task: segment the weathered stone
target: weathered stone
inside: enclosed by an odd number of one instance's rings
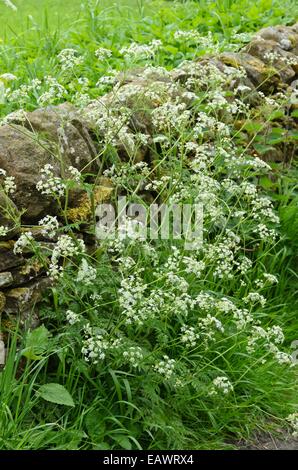
[[[23,312],[27,311],[34,306],[34,304],[42,299],[42,295],[45,290],[52,284],[49,278],[42,278],[37,281],[31,282],[25,287],[20,287],[11,289],[6,292],[6,304],[4,308],[5,312],[9,314],[20,314]]]
[[[64,160],[68,160],[71,165],[80,169],[85,168],[90,171],[93,159],[96,155],[96,148],[86,128],[78,118],[76,109],[70,103],[63,103],[61,105],[38,109],[26,115],[27,122],[26,127],[31,130],[40,134],[49,142],[53,142],[59,145]]]
[[[55,176],[63,176],[69,166],[73,166],[84,172],[90,172],[95,155],[95,147],[87,137],[88,132],[82,124],[80,133],[78,129],[79,125],[76,118],[76,127],[69,121],[71,114],[66,112],[69,106],[60,106],[42,109],[27,114],[26,126],[31,130],[17,123],[0,127],[0,167],[7,171],[7,175],[15,177],[17,189],[12,198],[18,209],[24,212],[21,220],[27,223],[35,222],[46,214],[58,214],[58,208],[51,197],[44,196],[37,190],[36,185],[40,178],[40,171],[45,165],[50,163],[53,167]],[[70,204],[74,203],[79,193],[75,191],[70,194]]]
[[[95,185],[92,196],[93,196],[93,201],[86,193],[81,196],[78,201],[77,207],[68,209],[67,213],[67,217],[69,221],[74,222],[78,222],[87,221],[91,218],[92,213],[98,204],[105,202],[109,200],[114,189],[111,181],[107,178],[101,177],[96,185]]]
[[[265,40],[262,38],[255,40],[248,44],[244,50],[249,54],[260,59],[261,61],[269,66],[273,66],[278,72],[283,82],[288,83],[294,79],[295,75],[298,71],[298,57],[290,52],[283,49],[275,42],[271,40]],[[272,59],[269,57],[272,55]]]
[[[280,76],[278,72],[273,68],[266,65],[259,59],[247,53],[238,53],[230,52],[228,53],[224,53],[219,56],[219,60],[228,65],[235,67],[242,67],[246,72],[248,77],[254,85],[256,87],[260,90],[264,92],[273,92],[277,89],[280,82]]]
[[[35,279],[40,276],[45,272],[45,268],[41,263],[36,260],[29,259],[27,263],[20,267],[11,271],[12,280],[15,286],[20,286],[29,282]],[[0,276],[1,279],[1,273]]]
[[[255,38],[262,38],[266,40],[270,40],[278,43],[281,48],[287,51],[293,51],[296,55],[298,51],[297,47],[298,45],[298,31],[296,31],[298,25],[290,27],[286,26],[280,26],[268,27],[261,30],[255,35]]]
[[[8,251],[4,252],[0,252],[0,271],[4,271],[20,265],[24,263],[24,259],[22,256],[16,255],[11,251]]]
[[[2,287],[6,287],[12,284],[13,282],[13,277],[11,273],[12,272],[4,272],[0,273],[0,288]]]

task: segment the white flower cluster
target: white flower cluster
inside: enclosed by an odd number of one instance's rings
[[[146,162],[138,162],[133,164],[123,164],[116,166],[113,164],[111,167],[104,171],[104,176],[110,178],[114,185],[126,186],[131,188],[135,188],[140,180],[145,180],[150,175],[150,170]],[[136,180],[136,185],[134,183]]]
[[[33,232],[28,231],[20,236],[14,245],[13,252],[16,254],[22,254],[25,248],[29,247],[30,248],[32,247],[34,243],[34,239],[32,233]]]
[[[57,56],[61,66],[62,71],[68,70],[80,65],[83,61],[83,57],[79,56],[76,50],[71,48],[67,48],[62,50],[61,51]]]
[[[266,303],[266,298],[262,295],[257,292],[250,292],[247,296],[243,298],[244,303],[248,304],[253,304],[260,303],[261,307],[264,307]]]
[[[46,76],[44,79],[44,83],[47,88],[47,90],[42,93],[38,98],[38,101],[39,105],[43,106],[47,104],[51,104],[57,100],[64,98],[63,97],[67,92],[64,86],[59,83],[57,79],[51,76]]]
[[[222,279],[224,278],[231,279],[235,276],[233,270],[235,266],[238,267],[238,262],[235,261],[235,255],[240,249],[239,245],[240,241],[239,237],[234,236],[233,232],[229,232],[225,238],[217,243],[211,244],[206,244],[204,249],[207,260],[214,265],[213,277]]]
[[[252,326],[252,335],[248,338],[247,349],[248,353],[254,353],[258,347],[262,347],[273,355],[279,364],[292,364],[292,360],[290,355],[279,350],[277,346],[278,344],[282,344],[284,341],[284,335],[280,326],[274,325],[266,330],[260,326]]]
[[[58,239],[52,252],[51,259],[48,274],[52,279],[56,279],[63,274],[63,268],[59,264],[60,258],[66,258],[75,256],[85,252],[85,246],[83,240],[75,240],[68,235],[61,235]]]
[[[84,257],[79,268],[77,276],[77,281],[82,282],[85,286],[92,285],[94,280],[96,279],[97,273],[96,269],[90,265],[89,265],[87,261]]]
[[[2,185],[2,189],[7,195],[12,194],[16,191],[16,189],[15,178],[12,176],[7,176],[7,172],[3,169],[0,168],[0,178],[3,177],[4,177],[3,183],[1,183],[1,178],[0,181],[0,190],[1,192],[1,187]]]
[[[156,108],[152,112],[152,122],[156,130],[160,132],[169,132],[172,130],[178,130],[183,128],[187,126],[191,117],[191,111],[186,109],[186,103],[173,103],[169,101]]]
[[[102,61],[111,57],[112,55],[112,51],[109,49],[103,47],[99,47],[95,52],[95,55],[98,59]]]
[[[185,344],[187,348],[194,347],[197,345],[197,342],[200,337],[200,335],[196,332],[194,327],[183,325],[181,328],[181,342]]]
[[[205,270],[206,266],[205,262],[200,260],[197,260],[191,257],[188,256],[186,257],[187,256],[183,257],[182,261],[185,265],[185,272],[190,274],[194,274],[197,278],[201,277],[204,270]]]
[[[97,332],[88,323],[84,328],[84,338],[83,345],[81,351],[83,355],[86,362],[90,362],[94,365],[105,359],[107,352],[110,351],[117,350],[121,344],[121,340],[118,338],[112,340],[108,338],[107,331]]]
[[[19,106],[24,104],[30,99],[30,95],[33,94],[38,94],[42,84],[42,81],[38,79],[33,79],[30,83],[26,84],[23,84],[18,88],[12,91],[8,88],[6,93],[6,97],[9,101],[13,102],[17,102]]]
[[[5,226],[0,226],[0,237],[2,237],[6,236],[9,230],[9,228]]]
[[[144,356],[143,355],[142,349],[139,347],[130,347],[125,351],[123,353],[123,357],[134,367],[140,367],[140,364],[143,359]]]
[[[194,42],[198,44],[196,45],[201,47],[209,52],[211,51],[215,53],[219,52],[219,48],[217,44],[216,44],[212,35],[211,31],[208,31],[207,36],[201,36],[198,31],[194,30],[187,30],[189,31],[182,30],[178,30],[174,32],[174,37],[177,41],[182,42],[189,42],[193,43]]]
[[[233,391],[233,386],[227,377],[223,376],[218,376],[212,381],[213,386],[209,394],[212,395],[216,395],[220,392],[226,395]]]
[[[65,184],[60,177],[54,175],[54,167],[50,164],[46,164],[42,170],[41,168],[41,177],[42,179],[38,182],[36,186],[37,190],[41,192],[41,194],[48,195],[53,195],[56,197],[63,197],[65,190]]]
[[[228,126],[224,123],[218,120],[213,117],[208,115],[204,112],[200,112],[197,117],[196,123],[193,129],[193,134],[196,139],[201,138],[205,132],[212,132],[219,136],[224,137],[228,137],[230,134],[230,130]]]
[[[294,55],[282,55],[282,54],[275,51],[269,51],[264,54],[264,59],[268,61],[272,64],[276,63],[281,62],[288,66],[297,65],[297,57]],[[288,46],[288,43],[284,43],[284,46]]]
[[[70,310],[67,310],[66,313],[66,318],[69,324],[72,325],[76,324],[76,323],[80,322],[80,316],[76,313]]]
[[[204,318],[199,319],[198,323],[200,331],[204,337],[205,342],[211,341],[215,341],[215,335],[218,330],[220,333],[224,333],[224,328],[222,322],[215,317],[209,314],[206,314],[208,315]]]
[[[68,173],[69,171],[72,180],[78,183],[80,183],[82,175],[80,171],[76,168],[72,166],[69,166],[68,169]]]
[[[57,231],[59,227],[59,223],[56,216],[51,216],[47,215],[47,216],[40,220],[38,225],[42,227],[41,233],[46,236],[52,239],[56,236]]]
[[[259,279],[255,280],[255,283],[257,287],[262,288],[266,286],[270,286],[278,283],[278,279],[275,275],[268,273],[263,273],[263,279]]]
[[[159,40],[153,40],[148,44],[142,44],[134,42],[133,42],[128,46],[127,47],[123,47],[119,52],[127,59],[132,59],[136,60],[152,58],[163,43]]]
[[[175,367],[175,362],[177,362],[173,359],[170,359],[167,355],[163,355],[163,360],[161,360],[154,365],[153,368],[156,372],[163,376],[165,379],[169,379],[173,376]]]
[[[146,312],[139,308],[144,298],[144,294],[147,288],[147,284],[144,284],[139,274],[134,274],[129,276],[121,281],[121,286],[119,290],[119,303],[123,314],[126,318],[126,323],[130,324],[134,321],[141,323],[146,316]]]

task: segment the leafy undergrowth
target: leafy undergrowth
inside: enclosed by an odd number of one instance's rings
[[[119,131],[114,115],[98,114],[98,128],[108,131],[103,138],[98,134],[103,161],[102,170],[114,187],[113,203],[122,195],[148,209],[151,202],[203,205],[203,244],[188,249],[182,239],[144,239],[143,226],[127,218],[117,238],[105,238],[91,253],[76,236],[78,226],[69,224],[65,205],[59,220],[50,216],[40,224],[50,238],[58,235],[58,242],[51,254],[45,254],[28,231],[22,235],[14,247],[18,254],[30,245],[56,282],[44,302],[41,313],[42,326],[25,334],[19,330],[11,334],[7,363],[0,375],[0,447],[4,449],[179,449],[230,448],[233,442],[246,439],[256,431],[292,426],[297,431],[297,370],[291,357],[291,343],[297,339],[297,275],[295,271],[297,243],[297,169],[276,166],[273,179],[271,166],[252,156],[230,119],[231,107],[225,99],[225,77],[206,69],[206,76],[192,83],[194,102],[190,110],[171,96],[158,96],[162,104],[153,111],[153,140],[139,133],[135,141],[125,141],[126,163],[119,157],[114,140]],[[246,2],[239,2],[195,2],[138,2],[103,8],[103,2],[85,2],[73,28],[57,30],[31,22],[26,30],[6,32],[1,48],[0,63],[4,72],[17,75],[3,79],[4,100],[1,110],[3,116],[22,107],[27,110],[68,100],[80,107],[111,88],[116,71],[124,71],[137,66],[174,68],[183,60],[229,48],[238,49],[248,37],[236,34],[250,32],[264,25],[292,21],[285,4],[277,2]],[[39,190],[59,202],[73,186],[90,191],[90,184],[77,172],[66,180],[55,177],[50,166],[42,172]],[[135,160],[144,138],[150,147],[151,162]],[[249,120],[249,109],[240,103],[236,113]],[[3,176],[3,191],[13,192],[12,183]],[[127,109],[117,116],[125,131]],[[209,85],[201,92],[204,78]],[[146,45],[135,44],[129,48],[130,40]]]

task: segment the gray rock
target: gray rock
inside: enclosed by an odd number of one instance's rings
[[[12,284],[13,282],[13,277],[11,273],[12,272],[4,272],[0,273],[0,288],[2,287],[6,287]]]

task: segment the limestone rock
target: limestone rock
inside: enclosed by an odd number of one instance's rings
[[[266,40],[270,40],[278,43],[281,48],[287,51],[291,51],[297,55],[298,51],[298,23],[292,27],[284,26],[271,26],[260,30],[255,36],[255,38],[262,38]]]
[[[42,108],[26,114],[27,121],[26,126],[28,129],[42,135],[48,142],[52,142],[58,144],[66,162],[79,169],[85,168],[91,170],[92,160],[96,155],[96,149],[86,128],[78,118],[76,109],[70,103],[64,103],[57,106],[50,106],[46,108]]]
[[[17,188],[12,198],[18,209],[24,212],[21,220],[27,223],[35,222],[46,214],[58,214],[58,209],[52,198],[43,195],[36,189],[36,185],[40,178],[40,171],[47,164],[53,165],[55,176],[63,176],[65,171],[70,165],[84,172],[90,172],[96,152],[86,129],[70,111],[69,105],[60,106],[40,109],[26,115],[26,124],[22,125],[13,122],[9,125],[5,125],[0,128],[0,168],[6,170],[8,176],[14,176]],[[72,192],[69,203],[75,203],[78,193]],[[70,122],[73,117],[75,125]]]
[[[23,257],[19,255],[15,255],[13,252],[14,241],[0,241],[0,272],[8,270],[14,267],[15,267],[19,266],[25,262],[24,258]]]
[[[49,278],[42,278],[38,280],[30,283],[25,287],[20,287],[11,289],[6,292],[6,304],[4,308],[6,313],[15,315],[20,314],[29,310],[35,305],[35,303],[41,300],[43,292],[52,284]]]
[[[3,272],[1,273],[0,274],[0,288],[6,287],[12,284],[13,282],[13,277],[11,273],[12,272]]]
[[[269,66],[273,66],[278,72],[283,82],[290,83],[294,79],[295,75],[298,71],[298,57],[294,54],[286,50],[279,46],[279,44],[272,40],[267,40],[260,38],[261,39],[256,39],[247,45],[244,51],[253,56],[261,60],[261,61]],[[272,59],[269,57],[272,56]]]
[[[250,54],[244,52],[240,53],[228,52],[230,53],[224,53],[219,56],[219,60],[228,65],[235,67],[243,67],[246,72],[248,77],[254,85],[256,87],[260,90],[267,93],[270,92],[270,93],[275,91],[280,83],[280,76],[278,72],[273,68],[266,65],[258,58],[254,57]]]

